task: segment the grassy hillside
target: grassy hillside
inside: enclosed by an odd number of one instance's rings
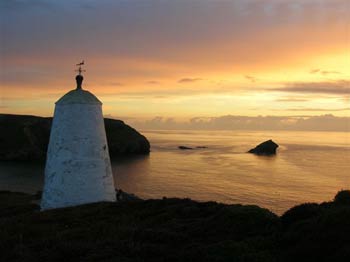
[[[1,250],[0,261],[350,261],[350,203],[339,201],[320,204],[305,204],[292,208],[280,217],[267,210],[255,206],[227,205],[214,202],[201,203],[186,199],[171,199],[136,201],[113,203],[99,203],[69,208],[40,212],[37,205],[32,203],[34,196],[21,193],[0,192],[0,244]]]

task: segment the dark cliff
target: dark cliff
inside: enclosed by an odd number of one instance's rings
[[[0,160],[37,160],[41,161],[45,160],[49,138],[52,118],[23,115],[18,115],[0,114]],[[146,138],[134,129],[124,123],[123,121],[110,119],[105,119],[105,125],[110,154],[111,158],[120,155],[143,154],[148,154],[150,151],[150,144]]]

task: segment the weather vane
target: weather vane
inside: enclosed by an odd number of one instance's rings
[[[78,74],[81,75],[81,73],[86,71],[87,70],[83,70],[81,67],[83,64],[84,66],[84,60],[81,60],[83,61],[75,65],[80,67],[75,71],[80,73]]]

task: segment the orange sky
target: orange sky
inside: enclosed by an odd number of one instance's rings
[[[252,116],[265,115],[280,116],[332,114],[339,117],[350,116],[350,2],[343,0],[299,0],[293,1],[275,0],[189,1],[180,0],[164,1],[67,1],[3,1],[0,5],[1,40],[0,45],[0,112],[52,116],[55,100],[74,87],[74,64],[82,59],[86,60],[84,87],[94,93],[104,102],[104,114],[123,119],[150,119],[157,116],[170,117],[181,120],[196,117],[218,117],[224,115],[239,115]]]

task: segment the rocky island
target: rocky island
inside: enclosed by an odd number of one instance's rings
[[[276,153],[276,151],[279,146],[279,145],[275,143],[275,142],[270,139],[258,145],[254,148],[249,150],[248,153],[252,153],[258,155],[265,155],[269,156],[277,154]]]
[[[52,118],[47,117],[43,117],[23,115],[0,114],[0,160],[13,160],[44,161],[45,159],[49,138]],[[144,154],[148,154],[150,151],[150,143],[146,138],[134,129],[120,120],[108,119],[106,117],[105,122],[106,134],[111,158],[121,155]]]

